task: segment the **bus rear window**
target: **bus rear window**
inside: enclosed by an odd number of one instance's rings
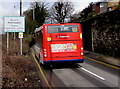
[[[78,26],[76,25],[57,25],[55,26],[48,26],[47,29],[48,33],[61,33],[74,32],[78,32]]]

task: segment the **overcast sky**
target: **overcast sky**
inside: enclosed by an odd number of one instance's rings
[[[20,13],[19,6],[20,8],[19,3],[20,0],[0,0],[0,28],[2,31],[3,23],[3,19],[2,21],[3,16],[19,16],[19,11]],[[81,11],[86,7],[88,6],[90,2],[95,2],[99,0],[66,0],[72,2],[74,5],[75,10],[74,13]],[[29,9],[30,5],[31,2],[36,1],[34,0],[22,0],[23,4],[22,2],[22,10],[23,12],[28,9]],[[55,1],[58,1],[56,0],[44,0],[44,3],[45,2],[49,3],[48,9]],[[43,0],[35,0],[37,1],[43,1]]]
[[[8,15],[6,16],[11,15],[9,16],[14,15],[19,15],[19,2],[18,1],[20,0],[4,0],[6,1],[0,0],[0,12],[2,12],[2,16]],[[90,2],[94,2],[99,0],[68,0],[66,1],[70,1],[74,4],[75,10],[75,12],[81,11],[83,9],[88,6]],[[32,0],[21,0],[23,1],[22,5],[22,9],[23,11],[27,10],[30,6],[30,2],[34,1]],[[49,8],[50,6],[50,5],[54,3],[54,2],[58,0],[45,0],[43,1],[50,3],[49,4]],[[38,1],[42,1],[44,0],[35,0]]]

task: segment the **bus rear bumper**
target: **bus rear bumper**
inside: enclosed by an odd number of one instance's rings
[[[49,63],[64,63],[62,62],[66,63],[70,62],[71,63],[83,63],[84,61],[84,59],[71,59],[73,60],[69,59],[71,60],[53,60],[47,61],[43,61],[44,64]]]

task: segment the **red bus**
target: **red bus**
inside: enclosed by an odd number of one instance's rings
[[[39,28],[35,30],[35,35],[36,45],[34,46],[36,50],[36,52],[35,52],[37,57],[38,57],[40,63],[45,64],[45,63],[56,62],[77,62],[82,63],[84,62],[83,51],[83,46],[82,35],[82,31],[81,24],[77,23],[66,23],[62,24],[47,24],[43,25]]]

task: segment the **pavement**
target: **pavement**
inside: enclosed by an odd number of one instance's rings
[[[86,51],[84,53],[86,57],[87,54],[87,57],[92,58],[96,60],[104,62],[108,64],[110,64],[116,66],[120,68],[120,58],[116,58],[109,56],[104,55],[92,52]]]

